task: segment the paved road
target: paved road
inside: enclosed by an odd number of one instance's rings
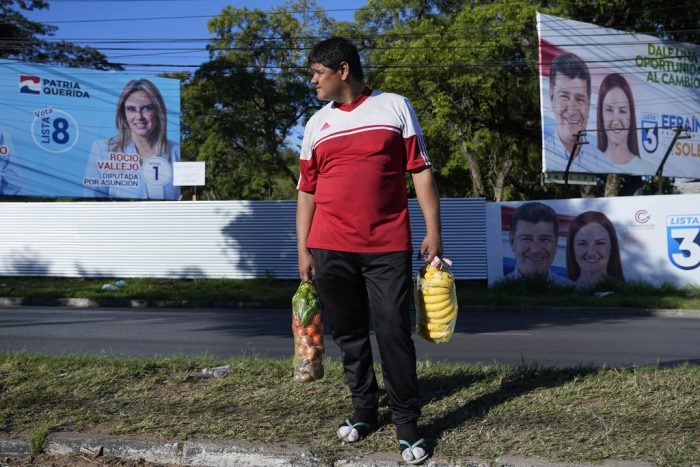
[[[281,357],[291,356],[290,310],[212,309],[91,309],[22,307],[18,308],[0,308],[0,351],[26,350],[54,354],[91,354],[106,353],[118,356],[165,356],[181,353],[192,355],[207,354],[220,358],[242,354]],[[674,365],[684,361],[700,364],[700,319],[666,318],[592,313],[588,314],[560,312],[513,312],[498,311],[460,313],[456,331],[450,343],[437,345],[415,338],[419,358],[514,365],[524,362],[550,366],[595,365],[622,366],[650,364]],[[339,352],[327,335],[327,354],[338,358]]]

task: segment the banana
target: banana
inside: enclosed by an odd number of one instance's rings
[[[444,287],[449,288],[453,287],[454,283],[451,277],[445,277],[427,276],[423,278],[422,285],[432,287]]]
[[[422,335],[428,340],[435,343],[447,342],[449,340],[448,336],[445,335],[445,333],[434,333],[426,332],[426,333]]]
[[[421,296],[420,299],[425,304],[434,304],[442,302],[446,300],[449,300],[451,296],[449,293],[445,293],[447,294],[435,295]]]
[[[441,317],[436,317],[429,315],[427,317],[427,321],[428,323],[437,324],[447,324],[454,320],[456,316],[456,312],[452,311],[451,312]]]
[[[421,273],[423,276],[427,276],[446,277],[450,275],[450,273],[449,272],[435,269],[427,269]]]
[[[424,283],[420,292],[425,296],[449,294],[453,288],[447,287],[433,286],[432,284],[427,288]]]
[[[446,271],[439,270],[433,269],[428,269],[424,271],[422,275],[425,277],[437,277],[441,278],[450,276],[450,273]]]
[[[428,322],[448,322],[453,319],[457,311],[457,306],[452,305],[439,312],[426,312],[426,318]]]
[[[427,331],[436,332],[446,332],[449,330],[449,326],[445,323],[438,323],[426,322],[428,323],[423,323],[423,328],[429,330]]]
[[[420,323],[418,330],[419,334],[425,337],[429,337],[432,339],[449,337],[450,333],[450,326],[443,324],[433,325],[429,325],[425,323]]]
[[[425,304],[424,310],[429,314],[434,314],[432,313],[441,314],[448,306],[452,305],[451,297],[441,302]]]

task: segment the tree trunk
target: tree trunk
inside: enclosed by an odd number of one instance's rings
[[[605,197],[609,197],[618,196],[619,192],[620,182],[620,178],[618,174],[608,174],[606,180],[604,194]]]
[[[503,199],[503,193],[505,185],[506,180],[513,165],[514,161],[511,159],[507,159],[503,165],[497,177],[494,189],[494,200],[497,202],[501,202]]]
[[[476,156],[467,149],[466,144],[462,143],[461,145],[464,153],[468,161],[470,174],[471,176],[473,186],[472,191],[475,195],[481,197],[485,196],[484,186],[478,163]]]
[[[580,185],[579,191],[581,199],[582,198],[591,198],[596,197],[595,192],[595,186],[593,185]]]

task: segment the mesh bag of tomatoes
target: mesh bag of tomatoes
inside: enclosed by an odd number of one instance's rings
[[[322,360],[324,351],[323,338],[323,325],[320,304],[314,285],[310,282],[302,282],[298,288],[292,299],[293,317],[292,331],[294,336],[295,349],[293,362],[294,372],[294,382],[307,382],[322,379],[324,372]]]
[[[415,295],[417,334],[429,341],[435,343],[443,343],[448,342],[453,334],[458,314],[458,307],[454,275],[449,270],[452,264],[449,259],[435,257],[431,263],[423,266],[416,275]]]

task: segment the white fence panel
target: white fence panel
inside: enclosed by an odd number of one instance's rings
[[[11,276],[114,277],[235,278],[273,277],[283,279],[298,278],[295,233],[295,201],[225,201],[151,202],[50,202],[0,203],[0,275]],[[444,240],[447,255],[455,262],[455,275],[461,279],[486,279],[485,203],[483,199],[442,199]],[[415,244],[418,249],[425,231],[416,199],[409,202]]]

